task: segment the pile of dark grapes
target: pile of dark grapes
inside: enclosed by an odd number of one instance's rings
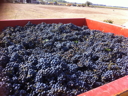
[[[105,84],[122,77],[128,75],[128,38],[121,36],[116,36],[111,33],[104,33],[98,30],[91,30],[86,26],[77,26],[71,23],[65,24],[60,23],[58,24],[53,23],[51,24],[42,23],[37,25],[30,22],[28,22],[25,26],[7,27],[1,32],[0,37],[0,96],[74,96]]]

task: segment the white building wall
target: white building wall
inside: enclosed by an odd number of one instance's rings
[[[26,0],[23,0],[23,3],[27,3]]]

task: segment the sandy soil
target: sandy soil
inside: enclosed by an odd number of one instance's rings
[[[106,19],[110,19],[114,21],[114,24],[121,25],[128,21],[128,10],[113,9],[99,8],[93,8],[81,7],[77,7],[61,6],[48,5],[32,4],[5,4],[1,7],[0,14],[0,19],[27,19],[44,18],[83,18],[81,17],[102,21]]]

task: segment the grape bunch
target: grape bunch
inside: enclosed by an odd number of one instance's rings
[[[128,38],[121,36],[117,36],[112,33],[104,33],[98,30],[91,30],[86,26],[77,26],[71,23],[65,24],[60,23],[58,24],[53,23],[49,24],[43,22],[40,24],[33,24],[29,22],[23,26],[7,27],[1,32],[0,37],[0,96],[77,96],[77,95],[95,88],[108,83],[124,76],[128,75]]]

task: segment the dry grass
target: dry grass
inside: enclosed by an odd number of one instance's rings
[[[114,25],[115,24],[121,25],[128,21],[128,12],[127,10],[113,9],[99,8],[95,8],[79,7],[74,7],[62,6],[46,5],[30,4],[4,4],[1,10],[0,15],[0,19],[27,19],[44,18],[80,18],[85,17],[83,18],[88,18],[97,20],[102,21],[106,19],[110,19],[114,21]]]

